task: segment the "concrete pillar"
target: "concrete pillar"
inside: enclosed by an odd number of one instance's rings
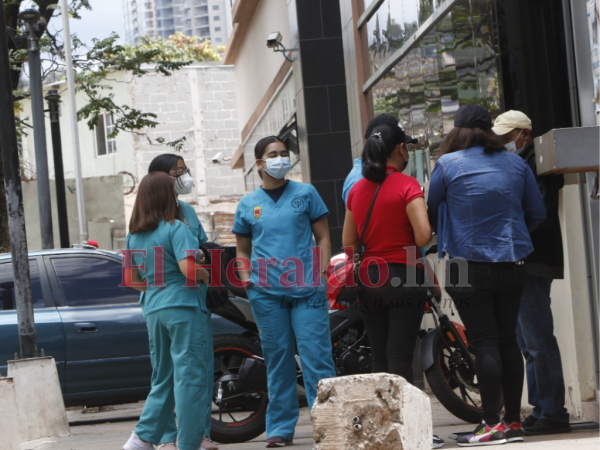
[[[16,396],[14,382],[13,378],[0,378],[0,403],[2,406],[0,409],[0,438],[3,450],[20,450],[21,437],[19,429],[19,423],[18,418],[15,412],[17,408]]]
[[[8,376],[14,378],[14,383],[16,402],[16,408],[12,410],[14,415],[14,410],[19,423],[22,441],[29,441],[46,437],[70,435],[70,431],[54,358],[48,357],[31,359],[8,361]]]
[[[430,450],[432,445],[432,415],[429,397],[400,376],[381,373],[376,374],[356,375],[321,380],[318,386],[318,394],[311,413],[311,418],[314,428],[315,450],[323,450],[355,449],[360,450]]]

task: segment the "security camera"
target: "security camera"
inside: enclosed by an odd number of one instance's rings
[[[281,33],[277,31],[278,32],[274,32],[270,33],[267,39],[267,47],[275,49],[279,47],[282,41],[282,37]]]
[[[213,156],[211,160],[214,164],[218,164],[219,162],[223,160],[224,156],[222,152],[218,152]]]

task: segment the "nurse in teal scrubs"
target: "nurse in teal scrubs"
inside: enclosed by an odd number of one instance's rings
[[[132,252],[124,256],[124,283],[143,292],[141,304],[153,346],[152,358],[153,372],[150,391],[142,414],[134,432],[122,449],[127,450],[154,450],[153,444],[159,444],[176,408],[178,421],[177,440],[179,450],[200,450],[205,430],[197,424],[205,422],[208,409],[203,403],[207,384],[213,385],[213,373],[209,371],[209,361],[213,358],[212,348],[209,344],[211,334],[207,326],[210,321],[210,314],[206,306],[206,295],[209,276],[206,269],[194,269],[195,257],[185,251],[198,249],[198,240],[183,221],[176,201],[173,179],[164,173],[156,172],[147,175],[140,184],[129,227],[126,249]]]
[[[154,158],[151,162],[149,166],[148,172],[163,172],[169,174],[174,182],[175,193],[178,195],[187,195],[191,193],[194,186],[194,182],[190,172],[181,156],[174,154],[163,154]],[[178,199],[179,211],[183,220],[188,226],[194,237],[196,237],[201,245],[208,241],[207,235],[201,224],[193,207],[182,200]],[[201,449],[205,450],[218,450],[219,446],[210,440],[211,417],[213,389],[213,384],[209,383],[206,387],[205,398],[202,403],[207,406],[206,423],[205,422],[204,438]],[[170,450],[176,450],[175,441],[176,443],[177,430],[174,416],[170,421],[164,436],[161,440],[162,447],[159,449]],[[207,325],[210,336],[209,346],[212,348],[212,322],[209,320]],[[214,373],[214,361],[212,358],[209,367],[209,372]],[[153,353],[153,344],[150,340],[150,352]]]
[[[327,220],[328,210],[313,185],[286,180],[285,176],[291,168],[289,154],[285,144],[275,136],[262,138],[255,146],[256,164],[264,184],[240,200],[234,219],[233,232],[236,236],[238,257],[251,260],[252,271],[240,271],[240,279],[250,282],[246,287],[253,313],[259,329],[263,354],[267,367],[269,401],[266,420],[267,434],[267,447],[280,447],[292,444],[296,422],[300,416],[296,387],[295,346],[298,348],[309,408],[313,405],[316,395],[316,386],[320,379],[335,377],[325,288],[326,270],[331,254],[331,247]]]

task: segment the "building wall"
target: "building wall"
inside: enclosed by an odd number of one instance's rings
[[[79,122],[82,168],[83,179],[118,175],[122,171],[132,174],[137,184],[146,173],[151,160],[159,154],[175,152],[172,148],[162,145],[156,145],[156,139],[161,137],[168,141],[186,137],[181,154],[195,179],[196,187],[190,195],[181,198],[194,206],[207,232],[213,229],[212,213],[216,214],[217,222],[224,224],[235,211],[238,200],[244,192],[242,170],[231,170],[229,159],[240,144],[235,86],[235,75],[233,67],[207,61],[175,71],[169,78],[151,71],[143,77],[134,79],[127,73],[114,74],[110,83],[114,90],[115,104],[128,106],[156,114],[157,128],[147,130],[147,134],[154,142],[153,146],[144,135],[122,132],[117,136],[116,153],[105,156],[96,156],[96,131],[89,130],[84,122]],[[65,97],[60,117],[62,133],[65,178],[74,178],[74,171],[68,108]],[[32,132],[24,141],[23,157],[24,175],[29,178],[35,178],[35,162]],[[121,198],[120,205],[125,211],[125,222],[129,221],[137,190]],[[110,179],[119,183],[119,189],[123,192],[123,183],[131,183],[130,176],[118,176]],[[22,117],[31,117],[30,102],[24,102]],[[78,93],[78,108],[84,105],[84,98]],[[54,178],[54,166],[50,157],[50,178]],[[222,159],[217,162],[211,161],[218,153],[222,153]],[[220,242],[229,239],[226,232],[221,234]],[[50,147],[50,129],[47,121],[47,139]],[[88,204],[85,211],[92,213]]]
[[[135,167],[133,151],[133,134],[121,131],[116,138],[116,153],[98,156],[95,130],[90,130],[86,122],[80,121],[78,125],[82,174],[84,178],[116,175],[121,171],[134,172]],[[55,85],[45,87],[46,94],[48,89],[57,89],[62,96],[60,108],[60,124],[63,150],[62,152],[65,178],[74,178],[75,174],[71,135],[71,125],[65,81]],[[103,83],[112,85],[115,101],[119,105],[129,105],[128,82],[132,81],[132,75],[122,72],[110,76],[114,81],[107,81]],[[23,175],[28,178],[35,178],[36,167],[33,134],[32,129],[23,141]],[[48,156],[49,174],[51,179],[55,178],[50,125],[48,112],[46,114],[46,136]],[[21,102],[24,111],[20,114],[21,118],[32,118],[31,103],[28,99]],[[77,108],[82,108],[86,102],[84,94],[79,92],[76,97]],[[48,103],[44,102],[46,109]],[[26,121],[31,123],[31,119]]]
[[[86,208],[86,217],[88,224],[89,238],[97,241],[101,249],[113,250],[111,234],[112,228],[117,236],[125,236],[125,216],[123,204],[123,190],[120,176],[103,176],[103,177],[84,178],[84,200]],[[26,181],[22,183],[24,210],[28,247],[29,251],[42,249],[39,219],[37,188],[37,181]],[[77,202],[74,179],[66,179],[66,201],[70,243],[80,243]],[[56,248],[60,247],[60,242],[57,212],[55,183],[53,179],[50,184],[54,242]]]
[[[285,1],[277,0],[261,0],[258,5],[240,48],[239,55],[235,62],[236,81],[238,94],[239,129],[243,129],[250,118],[278,72],[284,61],[282,54],[274,52],[265,45],[270,32],[278,31],[282,34],[284,46],[290,47],[290,41],[287,6]]]
[[[147,131],[152,139],[161,136],[173,140],[184,136],[186,140],[180,154],[192,172],[196,185],[192,193],[181,198],[194,206],[207,232],[213,231],[211,214],[234,214],[238,199],[244,194],[242,170],[232,170],[228,161],[240,144],[235,87],[235,75],[233,67],[220,65],[216,63],[201,63],[178,71],[168,78],[156,73],[139,78],[129,86],[129,94],[133,105],[145,111],[156,113],[159,124],[155,129]],[[167,147],[150,145],[145,137],[135,136],[133,144],[135,159],[135,174],[139,180],[146,174],[151,160],[159,154],[174,152]],[[217,153],[223,153],[223,158],[218,164],[211,161]]]

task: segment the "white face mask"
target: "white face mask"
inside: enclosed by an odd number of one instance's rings
[[[174,189],[176,194],[181,195],[186,195],[191,193],[194,186],[194,181],[192,177],[188,173],[184,173],[184,174],[176,178],[175,179]]]
[[[264,160],[267,164],[267,168],[265,170],[268,175],[275,179],[283,179],[288,172],[290,171],[291,167],[291,162],[289,157],[282,157],[280,156],[275,158],[271,158]]]
[[[505,145],[506,150],[513,153],[517,154],[519,152],[524,148],[525,144],[524,145],[522,148],[518,149],[517,149],[516,145],[516,141],[517,141],[519,137],[522,132],[522,129],[514,141],[510,142]]]

